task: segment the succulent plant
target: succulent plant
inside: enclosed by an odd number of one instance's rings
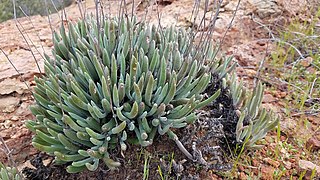
[[[7,167],[3,164],[0,161],[0,180],[19,180],[22,178],[19,175],[18,170],[15,168]]]
[[[189,34],[183,29],[172,27],[162,30],[137,21],[133,18],[112,19],[108,18],[100,24],[91,18],[87,18],[76,23],[68,25],[68,32],[62,24],[60,34],[54,33],[53,39],[54,43],[53,58],[45,55],[45,75],[35,79],[34,96],[37,103],[30,108],[32,112],[36,117],[36,121],[27,121],[26,126],[35,133],[32,144],[38,149],[55,156],[56,163],[68,163],[67,171],[71,173],[81,171],[86,168],[92,171],[96,170],[101,159],[111,169],[121,165],[111,157],[111,149],[118,148],[125,152],[127,148],[127,142],[144,146],[151,145],[156,134],[162,135],[167,134],[182,148],[173,129],[185,127],[196,119],[195,110],[207,105],[219,96],[220,91],[214,92],[212,96],[205,98],[203,93],[211,79],[211,70],[216,69],[226,69],[226,62],[221,67],[218,62],[210,61],[215,55],[211,45],[206,43],[205,48],[193,48]]]
[[[237,109],[236,112],[239,118],[236,128],[236,141],[240,144],[242,144],[249,148],[260,147],[255,143],[260,139],[264,138],[268,131],[272,130],[279,122],[279,118],[275,116],[272,111],[268,112],[266,109],[261,107],[262,100],[263,96],[263,92],[264,88],[261,82],[258,82],[252,93],[251,91],[249,93],[243,85],[243,81],[238,82],[238,78],[234,72],[230,74],[227,74],[225,78],[222,79],[223,88],[228,88],[233,101],[233,106]]]

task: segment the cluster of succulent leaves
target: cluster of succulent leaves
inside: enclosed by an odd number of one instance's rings
[[[0,162],[0,180],[19,180],[21,179],[18,173],[18,170],[15,168],[10,167],[6,167],[5,165]]]
[[[279,123],[279,118],[274,115],[272,111],[268,112],[265,108],[261,108],[263,93],[264,88],[261,82],[258,82],[253,92],[248,92],[241,79],[240,83],[235,73],[227,74],[222,80],[223,88],[228,88],[231,97],[233,102],[233,106],[237,109],[236,112],[239,118],[237,123],[236,130],[236,141],[240,144],[250,148],[261,147],[255,143],[265,137],[267,133],[275,127]]]
[[[172,138],[178,138],[172,130],[176,128],[182,128],[196,120],[195,109],[199,109],[211,102],[219,95],[220,90],[204,100],[202,93],[206,88],[211,78],[211,69],[217,68],[218,62],[204,65],[203,55],[206,51],[207,57],[214,57],[214,52],[211,47],[199,52],[190,46],[190,35],[184,30],[171,27],[165,30],[159,30],[154,26],[150,26],[137,22],[135,18],[118,20],[114,19],[106,19],[99,27],[94,19],[80,20],[76,25],[69,24],[68,33],[62,25],[60,34],[54,33],[54,39],[53,59],[46,55],[45,68],[46,76],[35,78],[36,84],[34,95],[37,104],[31,107],[31,111],[36,117],[36,121],[28,121],[26,126],[36,134],[33,140],[33,145],[40,150],[55,155],[57,164],[71,162],[67,168],[68,172],[79,172],[86,168],[93,171],[98,167],[101,158],[109,168],[115,168],[121,164],[111,159],[110,151],[115,148],[119,148],[123,151],[127,150],[127,142],[144,146],[151,145],[156,134],[162,135],[167,134]]]
[[[220,89],[209,97],[204,93],[213,75],[218,74],[224,85],[229,87],[236,106],[241,107],[241,114],[237,129],[237,137],[239,142],[247,138],[251,140],[248,144],[253,144],[267,132],[272,126],[268,124],[270,119],[265,110],[260,111],[261,98],[263,89],[260,85],[249,97],[243,90],[242,84],[238,84],[234,74],[231,78],[229,74],[234,69],[235,63],[231,64],[231,58],[224,60],[214,60],[215,52],[210,42],[205,42],[198,46],[194,45],[190,34],[182,28],[176,28],[172,27],[162,30],[131,18],[114,19],[110,18],[98,23],[92,18],[80,20],[77,24],[68,24],[68,32],[62,24],[60,34],[53,33],[54,48],[52,52],[53,58],[45,55],[45,76],[35,79],[34,96],[37,103],[30,108],[32,112],[36,117],[36,121],[27,121],[26,126],[35,133],[32,144],[38,149],[54,155],[56,163],[68,163],[67,171],[71,173],[81,171],[87,168],[92,171],[97,170],[100,159],[111,169],[121,166],[113,156],[112,150],[116,149],[122,152],[126,150],[128,143],[144,146],[151,145],[155,136],[167,134],[171,139],[178,140],[174,129],[185,127],[196,120],[195,110],[203,107],[214,101],[220,95]],[[243,126],[244,119],[251,122],[248,126]],[[242,99],[249,99],[244,103]]]

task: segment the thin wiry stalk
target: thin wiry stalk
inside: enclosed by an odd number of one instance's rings
[[[100,9],[101,14],[100,12],[101,15],[101,20],[102,22],[105,18],[105,15],[103,6],[103,2],[101,0],[100,5],[99,7]]]
[[[57,14],[58,13],[59,15],[59,12],[54,2],[52,1],[54,0],[50,0]],[[59,1],[60,3],[62,2],[60,1]]]
[[[17,171],[18,175],[20,178],[21,179],[23,179],[23,177],[21,173],[18,169],[16,164],[14,160],[13,161],[12,152],[14,150],[10,150],[6,143],[5,142],[2,136],[0,136],[0,141],[2,144],[4,148],[1,148],[0,150],[1,150],[6,154],[7,158],[13,168],[14,167]]]
[[[241,0],[238,0],[238,1],[235,11],[234,10],[232,18],[223,36],[221,41],[218,46],[217,50],[218,52],[221,48],[221,45],[224,41],[227,33],[230,29],[231,28],[236,15],[239,9]],[[216,55],[216,53],[214,57],[215,59]]]
[[[136,1],[132,0],[132,7],[131,12],[131,16],[132,18],[134,14],[134,10],[135,2]]]
[[[160,31],[159,31],[161,35],[164,40],[164,42],[166,38],[163,32],[163,28],[161,24],[161,16],[159,10],[158,3],[156,2],[157,13],[158,23],[158,29],[160,29]]]
[[[209,42],[211,41],[213,31],[214,31],[216,21],[219,14],[219,12],[221,5],[223,1],[221,0],[219,0],[218,4],[217,2],[217,7],[216,12],[212,21],[211,25],[209,25],[208,33],[206,33],[206,35],[204,39],[205,39],[202,44],[201,44],[197,47],[204,48],[202,47],[207,47]],[[205,59],[205,55],[208,53],[206,52],[205,51],[203,59],[204,57]],[[220,49],[217,49],[217,53],[219,50]],[[215,59],[215,57],[212,58]],[[200,41],[201,43],[201,40]]]
[[[205,7],[203,16],[201,21],[203,21],[203,27],[204,27],[207,25],[205,24],[206,20],[205,22],[206,15],[208,8],[209,4],[208,6],[209,0],[205,0]],[[202,24],[200,21],[200,26]]]
[[[122,8],[122,3],[126,4],[125,3],[124,0],[121,0],[120,6],[119,9],[119,14],[118,18],[119,20],[119,24],[121,24],[123,19],[124,9],[126,9],[126,8]],[[118,34],[116,38],[120,37],[121,33],[120,35],[120,31],[119,29]],[[125,7],[125,5],[123,6]]]
[[[82,19],[84,19],[85,14],[84,16],[83,11],[83,9],[82,11],[83,7],[81,1],[82,0],[77,0],[76,2],[78,6],[79,11]]]
[[[60,15],[63,16],[64,14],[66,22],[68,20],[67,15],[65,8],[65,6],[64,1],[59,0],[59,2],[62,6],[63,7],[62,10],[62,15]],[[52,3],[54,1],[51,0]],[[54,3],[53,4],[53,6],[55,6]],[[63,21],[63,17],[62,17],[62,21]]]
[[[215,12],[215,15],[213,16],[214,11],[213,11],[212,12],[210,18],[210,22],[208,26],[208,30],[206,34],[206,36],[204,36],[205,33],[204,28],[205,30],[205,26],[203,26],[203,30],[200,36],[200,38],[199,42],[196,47],[196,49],[199,49],[206,46],[203,45],[207,45],[207,42],[210,41],[209,33],[213,32],[217,18],[219,14],[219,10],[222,3],[222,1],[220,1],[217,8]],[[192,28],[192,42],[193,42],[197,35],[200,31],[202,23],[202,22],[206,20],[203,18],[200,23],[195,33],[193,32],[194,28]],[[198,16],[199,10],[198,10],[197,9],[196,14],[192,15],[195,16],[195,18],[193,24],[193,25],[196,24],[196,18]],[[194,43],[190,43],[190,45],[188,48],[189,50],[193,48],[193,44]],[[208,9],[208,5],[206,2],[205,7],[206,11]],[[215,6],[217,1],[214,1],[214,3],[213,10]],[[198,5],[199,7],[200,5],[200,1]],[[204,53],[205,58],[206,53]],[[207,11],[203,12],[206,13],[206,12]],[[202,59],[201,63],[203,61]],[[204,41],[203,39],[204,37]]]
[[[193,32],[195,28],[196,21],[196,17],[197,17],[199,12],[199,8],[201,0],[195,0],[195,1],[192,12],[190,19],[190,21],[192,21],[192,17],[193,17],[192,28],[191,26],[191,31],[190,35],[192,36],[191,39],[190,43],[187,48],[189,52],[193,47],[194,41],[194,40],[196,36],[196,35],[199,31],[198,32],[199,27],[198,27],[196,32],[195,33]]]
[[[313,82],[312,83],[311,87],[309,91],[309,95],[307,96],[312,97],[313,91],[316,81],[318,78],[315,78]]]
[[[122,6],[123,0],[120,0],[119,3],[119,9],[118,18],[120,19],[121,18],[122,10]]]
[[[200,42],[197,48],[202,48],[208,46],[208,43],[211,41],[212,37],[212,33],[214,29],[217,18],[218,17],[220,8],[222,1],[216,6],[218,6],[214,15],[214,8],[211,14],[210,21],[213,21],[209,23],[208,28],[209,29],[208,32],[210,33],[207,33],[204,41],[202,41],[202,40],[204,33],[204,32],[202,33],[200,38]],[[205,60],[207,52],[203,54],[203,59],[202,57],[201,62],[203,62]],[[204,20],[204,24],[203,28],[205,29],[205,22]],[[206,44],[201,44],[202,42]],[[200,25],[201,27],[201,24]]]
[[[14,16],[15,21],[15,25],[17,28],[19,32],[23,37],[23,38],[27,44],[30,51],[33,57],[38,69],[40,73],[42,73],[40,67],[34,54],[31,47],[22,31],[21,30],[18,25],[18,22],[16,12],[16,2],[17,1],[13,0]]]
[[[43,60],[44,58],[42,54],[38,49],[32,40],[29,35],[26,31],[22,24],[21,25],[20,21],[17,20],[18,23],[21,27],[23,32],[26,32],[26,35],[27,37],[30,41],[33,47],[35,47],[36,50]],[[28,15],[27,16],[19,5],[20,10],[24,13],[27,18],[28,16],[28,18],[31,23],[34,29],[34,26],[31,20]],[[43,51],[44,52],[45,52],[43,47],[39,36],[37,32],[37,36],[38,38]]]
[[[84,1],[84,17],[86,17],[87,13],[87,1]]]
[[[99,12],[99,8],[100,0],[95,0],[95,4],[96,18],[97,25],[98,31],[98,37],[100,36],[100,25]],[[101,38],[98,38],[98,42],[99,42],[99,39]]]
[[[209,0],[205,0],[205,6],[203,15],[199,24],[198,30],[201,26],[203,22],[203,28],[207,27],[206,26],[205,22],[207,21],[205,20],[208,9],[208,4]]]
[[[26,31],[22,24],[21,25],[20,21],[17,20],[16,22],[20,25],[22,30],[21,33],[26,32],[25,34],[28,39],[29,40],[30,40],[32,46],[35,47],[36,50],[43,60],[44,58],[41,52],[39,52],[39,51],[34,43],[27,32]],[[30,51],[32,51],[31,48],[31,46],[29,47]],[[42,44],[41,46],[43,50],[44,51],[43,47],[42,46]],[[39,37],[40,43],[41,44],[41,41]],[[40,69],[39,71],[41,72]]]
[[[259,81],[261,73],[261,71],[264,66],[265,62],[267,58],[267,54],[269,49],[269,42],[268,40],[266,47],[264,55],[264,57],[261,62],[260,61],[259,67],[256,74],[254,81],[254,86],[256,86],[258,81]],[[271,36],[273,35],[269,33],[269,36]]]
[[[124,4],[124,11],[125,11],[122,15],[122,19],[124,14],[125,15],[127,16],[128,14],[128,12],[126,4],[127,4],[126,1],[127,0],[123,0]]]
[[[45,5],[47,16],[50,16],[51,12],[51,10],[49,13],[49,8],[48,1],[47,0],[43,1],[45,2]],[[55,4],[54,7],[56,10],[56,14],[57,12],[60,21],[61,21],[61,17],[58,10],[55,8]],[[50,0],[51,2],[53,1],[51,0]]]
[[[23,9],[22,9],[20,5],[19,8],[23,14],[27,17],[33,28],[34,30],[35,28],[35,27],[29,15],[27,15]],[[36,32],[37,37],[40,43],[41,47],[43,51],[44,53],[45,51],[43,45],[42,45],[40,37],[38,32]],[[38,52],[41,56],[43,59],[44,59],[41,53],[38,51]],[[31,40],[29,37],[30,41],[31,41]]]
[[[9,62],[11,65],[19,75],[21,79],[22,79],[24,83],[27,87],[30,92],[32,92],[31,88],[30,87],[27,83],[23,76],[22,77],[22,73],[19,72],[19,71],[13,63],[8,56],[4,51],[4,50],[0,48],[0,51],[4,54],[6,58]]]
[[[145,9],[145,15],[142,21],[146,21],[148,13],[149,13],[149,5],[152,6],[151,2],[150,5],[148,1],[147,7]],[[156,3],[157,8],[158,6],[158,4]]]
[[[101,22],[99,18],[100,17],[99,14],[99,8],[100,0],[95,0],[95,6],[96,14],[96,18],[98,33],[98,39],[97,37],[98,42],[96,43],[100,44],[101,43],[100,41],[101,33],[100,35],[101,31],[100,33],[101,26],[101,23],[99,22]],[[100,57],[100,50],[98,50],[98,57]],[[101,46],[97,45],[97,48],[100,49],[100,47]]]
[[[191,23],[193,21],[192,26],[192,28],[193,30],[195,25],[197,14],[198,16],[199,8],[201,0],[195,0],[192,11],[190,19]],[[193,19],[192,18],[193,16]]]
[[[256,19],[253,14],[251,17],[252,21],[258,24],[264,28],[268,31],[272,38],[275,38],[274,34],[273,34],[271,29],[269,27],[262,23],[257,20]]]
[[[277,38],[271,38],[267,39],[261,39],[255,40],[259,42],[260,41],[275,41],[279,43],[282,43],[289,46],[295,50],[298,54],[300,56],[299,59],[303,59],[305,58],[304,56],[299,49],[292,44],[290,43]],[[296,62],[300,60],[298,60],[290,64],[296,63],[298,63]]]
[[[109,3],[111,2],[107,3],[107,18],[110,18],[111,14],[111,3]]]
[[[52,37],[53,40],[54,37],[53,36],[54,32],[51,21],[50,14],[49,13],[47,0],[43,1],[45,2],[46,11],[47,15],[50,28]],[[59,16],[58,16],[59,18],[61,17]]]

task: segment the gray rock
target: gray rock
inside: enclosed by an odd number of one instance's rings
[[[273,0],[249,0],[249,2],[253,7],[255,12],[260,18],[264,18],[272,16],[276,16],[280,14],[282,12],[281,8],[277,3],[277,1]]]
[[[9,113],[14,111],[16,107],[20,102],[20,99],[16,97],[2,97],[4,98],[0,98],[0,112],[4,112]]]

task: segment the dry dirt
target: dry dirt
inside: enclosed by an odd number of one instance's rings
[[[294,142],[296,135],[309,138],[311,134],[313,137],[307,142],[317,148],[310,153],[319,153],[320,131],[315,132],[319,126],[319,116],[302,115],[284,118],[285,108],[284,99],[287,93],[287,85],[280,82],[275,79],[268,79],[263,74],[259,74],[259,64],[268,56],[275,46],[274,42],[263,40],[269,38],[269,30],[276,26],[283,26],[293,17],[300,13],[304,13],[309,2],[302,0],[242,0],[233,25],[227,33],[222,49],[225,54],[234,56],[239,65],[237,69],[239,76],[245,80],[247,86],[251,88],[255,79],[262,79],[270,88],[265,91],[263,106],[273,110],[281,117],[281,142]],[[40,153],[30,145],[32,134],[24,127],[24,121],[34,118],[28,108],[34,101],[32,96],[33,76],[41,74],[33,57],[37,60],[43,73],[43,61],[40,55],[44,52],[50,53],[52,47],[51,32],[47,17],[33,16],[18,19],[18,24],[13,19],[0,24],[0,47],[7,54],[19,72],[18,74],[1,52],[0,55],[0,135],[12,151],[13,158],[20,169],[31,167],[30,160]],[[288,178],[293,174],[320,165],[319,158],[305,161],[300,161],[305,159],[300,147],[296,146],[297,152],[292,152],[285,148],[280,147],[279,152],[280,159],[274,158],[275,149],[279,148],[276,141],[276,132],[271,132],[264,142],[265,146],[260,150],[250,152],[243,161],[249,161],[251,166],[240,164],[232,176],[241,179],[246,179],[253,176],[264,179],[273,179],[275,171],[280,168],[286,168],[284,176]],[[161,14],[161,23],[164,27],[173,24],[186,27],[191,25],[190,18],[193,5],[193,0],[160,0],[158,9]],[[223,3],[214,34],[215,38],[220,41],[231,20],[238,0],[230,0]],[[104,177],[108,174],[108,179],[117,179],[130,176],[141,179],[143,174],[143,168],[144,158],[129,163],[127,171],[133,171],[121,177],[117,172],[100,171],[99,177]],[[75,4],[66,8],[68,21],[73,22],[80,18],[79,7]],[[157,148],[157,160],[168,152],[175,152],[175,156],[180,156],[174,147],[160,149],[164,147],[157,145],[146,150],[151,153]],[[224,173],[212,171],[208,172],[204,172],[197,178],[206,179],[222,179]],[[149,19],[151,23],[158,23],[156,8],[149,8]],[[52,29],[57,29],[61,22],[57,13],[51,16]],[[112,14],[116,13],[117,3],[111,1],[111,5],[105,4],[105,9]],[[94,12],[93,0],[86,0],[86,8],[88,12]],[[299,126],[301,116],[311,122],[310,127]],[[146,4],[141,2],[137,9],[138,15],[143,15]],[[0,161],[7,163],[6,155],[0,150]],[[143,150],[132,147],[128,154]],[[158,167],[153,163],[152,172],[156,173]],[[25,36],[24,37],[18,32],[17,25]],[[149,177],[159,179],[155,173]],[[74,175],[68,179],[79,179]],[[25,85],[24,80],[28,83],[29,88]],[[29,42],[30,46],[25,42],[24,38]],[[132,1],[127,1],[129,7]],[[159,144],[166,141],[162,139]],[[297,179],[298,175],[292,178]]]

